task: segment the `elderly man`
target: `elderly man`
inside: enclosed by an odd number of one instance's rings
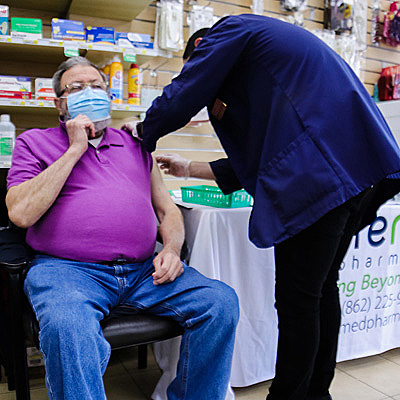
[[[84,58],[74,57],[62,63],[52,79],[57,98],[55,103],[60,115],[60,127],[42,130],[34,129],[24,132],[17,139],[7,183],[8,189],[6,201],[11,221],[27,230],[27,242],[36,253],[26,277],[24,288],[39,321],[41,350],[44,358],[48,393],[51,399],[88,399],[98,400],[106,398],[102,379],[110,354],[110,347],[102,334],[99,323],[116,305],[123,305],[134,312],[141,310],[175,319],[185,328],[176,378],[168,388],[168,399],[224,399],[229,379],[235,329],[238,318],[237,298],[233,290],[221,282],[208,279],[180,261],[179,256],[184,237],[182,217],[163,184],[157,165],[138,140],[121,130],[109,128],[110,101],[104,76],[97,67]],[[153,258],[157,228],[156,216],[160,222],[159,230],[165,245],[160,253]]]

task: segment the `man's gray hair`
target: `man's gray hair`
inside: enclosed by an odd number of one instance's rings
[[[52,79],[52,83],[53,89],[57,97],[61,97],[63,90],[61,87],[61,79],[63,74],[68,70],[77,65],[83,65],[90,66],[94,68],[99,72],[103,79],[106,84],[108,83],[107,80],[106,75],[101,71],[99,67],[98,67],[87,59],[79,56],[69,58],[60,64]]]

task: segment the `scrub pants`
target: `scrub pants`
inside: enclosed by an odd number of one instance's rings
[[[266,400],[330,400],[329,387],[334,375],[341,313],[337,283],[339,269],[354,234],[358,232],[360,224],[372,201],[376,191],[375,187],[366,190],[328,213],[315,223],[298,234],[275,246],[276,279],[275,294],[279,333],[276,367],[276,373]]]
[[[114,265],[78,262],[41,255],[33,259],[25,281],[24,289],[36,314],[40,327],[39,338],[46,369],[46,385],[50,400],[102,400],[106,398],[102,377],[105,371],[110,355],[110,346],[103,336],[99,322],[117,305],[123,305],[134,313],[140,309],[153,314],[171,317],[179,322],[184,328],[176,377],[167,389],[168,399],[175,400],[189,399],[196,400],[224,400],[230,376],[236,325],[239,317],[238,299],[233,289],[219,281],[206,278],[194,269],[184,265],[184,273],[171,283],[155,286],[152,277],[154,270],[151,258],[142,263]]]

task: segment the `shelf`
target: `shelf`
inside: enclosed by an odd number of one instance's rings
[[[40,113],[44,114],[49,113],[56,114],[57,111],[52,101],[37,100],[5,99],[0,99],[0,113],[14,113],[18,112],[29,113]],[[133,114],[138,115],[146,111],[147,107],[143,106],[139,106],[128,104],[112,104],[112,118],[123,118]]]
[[[139,48],[131,49],[122,47],[117,45],[97,43],[88,43],[81,41],[66,41],[51,39],[24,39],[14,38],[8,35],[0,36],[0,49],[6,52],[1,59],[15,60],[25,60],[29,59],[46,62],[59,63],[65,58],[64,54],[65,48],[73,48],[78,50],[81,55],[86,55],[92,62],[97,63],[104,61],[105,54],[110,53],[110,56],[115,55],[119,55],[123,58],[124,53],[135,54],[139,65],[145,63],[150,59],[156,57],[171,58],[173,53],[164,51],[157,49],[144,49]]]
[[[33,0],[13,0],[12,5],[13,8],[33,9],[54,12],[56,17],[63,18],[67,18],[69,14],[76,14],[102,18],[115,19],[123,21],[130,21],[135,18],[143,9],[151,3],[151,0],[95,0]]]

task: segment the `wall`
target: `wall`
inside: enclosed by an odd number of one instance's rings
[[[188,126],[161,139],[158,143],[157,153],[166,152],[177,152],[185,157],[198,160],[209,161],[225,155],[209,123],[204,123],[197,126]],[[373,94],[373,86],[377,81],[382,67],[400,64],[400,53],[399,49],[384,45],[378,47],[372,46],[369,35],[371,27],[371,15],[373,0],[368,0],[368,48],[363,55],[364,63],[361,76],[369,93]],[[68,18],[82,20],[86,25],[99,26],[112,26],[119,31],[130,31],[148,33],[154,36],[156,13],[156,2],[151,2],[134,20],[128,22],[70,14]],[[182,52],[174,53],[171,59],[158,58],[141,65],[142,70],[143,86],[160,89],[170,82],[173,76],[178,73],[182,67]],[[213,7],[215,15],[220,17],[231,14],[251,13],[251,0],[236,0],[216,1],[198,0],[196,4]],[[304,14],[305,20],[304,25],[306,29],[323,29],[324,7],[324,0],[308,0],[308,7]],[[44,28],[44,37],[50,37],[50,22],[52,17],[57,16],[52,12],[32,10],[25,8],[13,8],[10,3],[10,16],[42,17]],[[50,77],[54,71],[59,60],[42,59],[32,60],[29,64],[29,69],[31,76]],[[0,69],[0,74],[26,75],[27,63],[22,63],[20,55],[16,54],[7,60],[3,60]],[[264,15],[277,18],[285,18],[292,13],[281,11],[280,0],[264,0]],[[41,116],[19,113],[17,127],[19,132],[31,127],[44,123]],[[177,188],[183,185],[200,184],[204,182],[196,180],[181,180],[166,176],[165,180],[169,188]],[[380,0],[381,10],[388,10],[390,1]],[[188,37],[189,29],[185,18],[184,35],[186,41]],[[45,120],[54,125],[58,122],[54,115]],[[185,14],[192,8],[185,0]],[[124,121],[116,120],[113,125],[118,126]]]

